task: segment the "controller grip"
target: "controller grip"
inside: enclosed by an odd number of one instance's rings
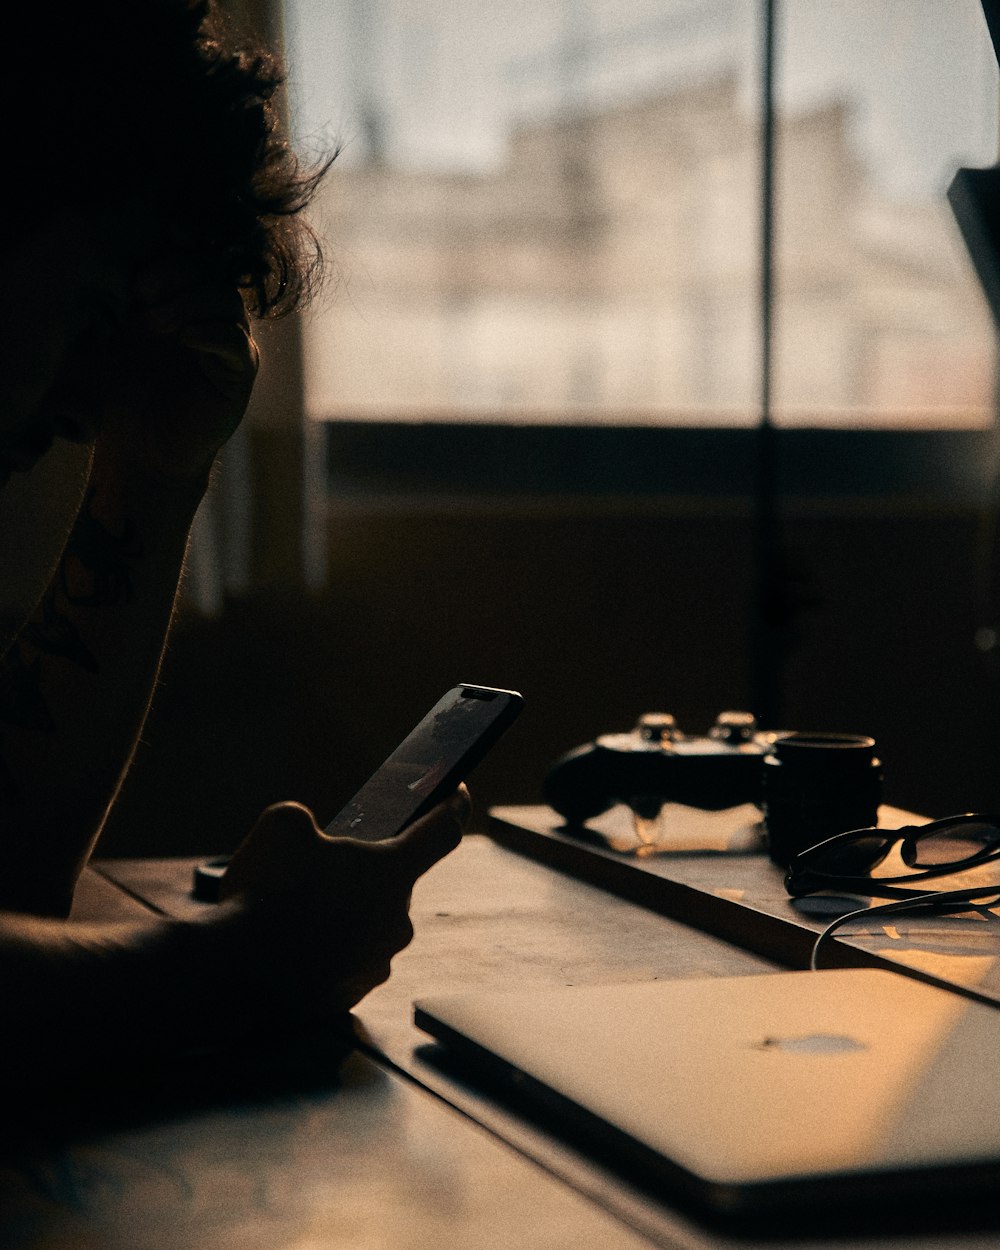
[[[558,759],[549,772],[543,784],[543,800],[571,825],[580,825],[588,819],[602,813],[612,806],[613,799],[609,793],[605,754],[596,744],[588,744],[574,749]]]

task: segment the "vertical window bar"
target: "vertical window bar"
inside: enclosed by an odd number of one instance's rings
[[[760,106],[761,119],[760,244],[760,408],[757,440],[754,511],[755,604],[751,630],[751,704],[762,726],[775,727],[779,723],[782,656],[782,634],[786,613],[777,538],[776,496],[777,492],[777,439],[772,410],[774,301],[775,168],[776,162],[775,102],[776,32],[778,0],[762,0],[762,50]]]

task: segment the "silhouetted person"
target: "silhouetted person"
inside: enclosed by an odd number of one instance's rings
[[[235,857],[223,885],[224,901],[199,923],[164,921],[151,927],[88,927],[65,923],[73,893],[132,757],[153,689],[194,514],[218,453],[244,414],[258,365],[250,318],[276,316],[304,303],[320,268],[320,250],[301,217],[320,173],[302,170],[278,129],[272,98],[280,79],[271,57],[233,51],[208,0],[59,0],[6,14],[7,54],[3,78],[5,295],[0,321],[0,682],[0,971],[3,1054],[8,1081],[56,1066],[169,1049],[192,1039],[233,1034],[346,1010],[389,974],[389,959],[409,941],[408,898],[415,879],[457,844],[468,805],[464,792],[386,845],[325,839],[306,808],[284,803],[264,812]]]

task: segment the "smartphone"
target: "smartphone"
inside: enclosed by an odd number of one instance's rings
[[[479,762],[520,712],[524,700],[518,692],[463,683],[453,688],[439,700],[324,830],[330,836],[347,836],[364,840],[381,840],[395,836],[453,792]]]
[[[515,719],[524,703],[520,693],[465,683],[452,688],[430,710],[324,830],[329,835],[375,841],[394,837],[456,789]],[[196,866],[192,894],[201,901],[216,901],[229,857],[219,857]]]

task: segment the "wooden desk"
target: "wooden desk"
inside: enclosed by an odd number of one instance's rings
[[[667,852],[643,857],[569,834],[555,811],[543,806],[493,808],[491,827],[496,840],[547,865],[658,912],[724,938],[790,968],[807,968],[817,934],[842,912],[863,905],[860,900],[790,899],[784,887],[783,874],[763,853]],[[821,957],[822,966],[878,967],[903,973],[994,1006],[1000,1006],[1000,933],[996,909],[991,922],[983,914],[900,913],[856,921],[840,931]],[[932,880],[928,888],[940,890],[996,885],[996,865],[990,864]],[[615,830],[615,844],[628,847],[631,814],[621,807],[602,817],[603,827]],[[922,823],[926,819],[900,809],[882,807],[879,824],[889,828]],[[905,874],[906,868],[896,855],[886,861],[885,869]],[[887,900],[872,897],[873,906]]]
[[[630,1250],[648,1245],[703,1250],[767,1245],[718,1235],[657,1201],[544,1128],[444,1071],[411,1021],[411,1000],[429,992],[761,973],[775,967],[762,957],[554,871],[475,835],[419,883],[414,895],[415,941],[395,962],[393,979],[366,999],[356,1014],[366,1044],[345,1060],[329,1037],[295,1039],[283,1053],[246,1058],[246,1094],[214,1100],[203,1090],[175,1104],[154,1099],[155,1113],[139,1107],[132,1121],[26,1145],[0,1173],[0,1246],[230,1250],[341,1247],[405,1250],[509,1247],[513,1250]],[[90,872],[79,902],[81,915],[137,915],[148,909],[179,916],[205,906],[189,898],[191,861],[119,861]],[[995,1236],[883,1239],[881,1250],[976,1250],[995,1245]],[[785,1247],[862,1249],[861,1242],[784,1241]]]

